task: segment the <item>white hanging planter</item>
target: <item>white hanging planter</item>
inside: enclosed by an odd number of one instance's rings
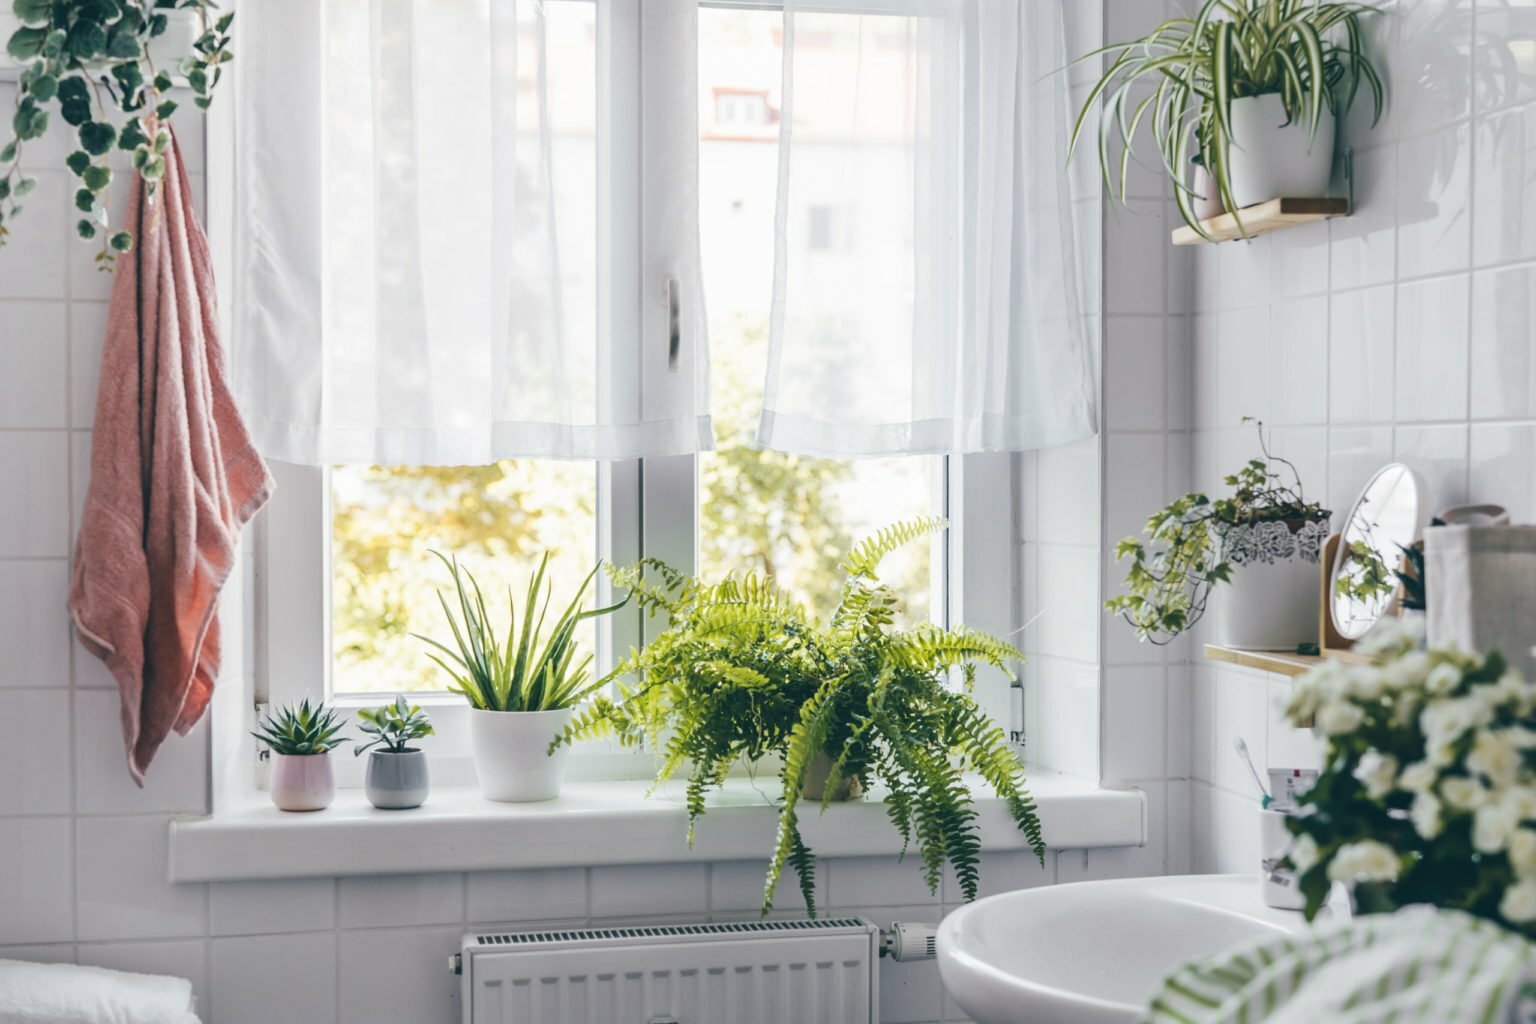
[[[1324,105],[1313,137],[1308,123],[1301,119],[1289,123],[1281,97],[1277,93],[1231,101],[1231,144],[1229,149],[1228,172],[1230,191],[1239,209],[1277,198],[1314,198],[1328,195],[1335,144],[1335,118],[1331,109]]]
[[[528,712],[505,712],[470,709],[471,738],[475,768],[482,795],[487,799],[502,802],[531,802],[548,800],[559,797],[570,747],[563,745],[552,753],[548,752],[549,745],[563,730],[573,716],[573,708],[552,711]]]
[[[1320,554],[1328,535],[1328,520],[1321,519],[1271,521],[1225,528],[1223,535],[1224,555],[1233,564],[1232,582],[1214,588],[1209,599],[1214,644],[1250,650],[1295,651],[1299,644],[1319,642]]]

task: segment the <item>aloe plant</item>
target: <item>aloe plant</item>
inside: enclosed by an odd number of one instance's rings
[[[407,753],[415,749],[410,746],[410,742],[436,733],[428,715],[417,705],[410,704],[403,696],[398,696],[394,702],[377,708],[358,710],[359,730],[373,738],[366,743],[354,745],[354,754],[358,756],[376,746],[391,753]]]
[[[321,703],[313,705],[307,698],[296,705],[287,705],[273,712],[269,711],[252,735],[265,744],[266,748],[260,754],[264,760],[269,753],[300,756],[326,753],[349,740],[338,735],[344,726],[339,713]]]
[[[1104,182],[1125,201],[1135,137],[1144,124],[1151,128],[1164,169],[1174,183],[1174,195],[1184,221],[1208,238],[1194,210],[1197,197],[1185,176],[1196,157],[1210,173],[1225,208],[1237,211],[1230,188],[1231,106],[1235,99],[1278,94],[1291,121],[1304,124],[1315,137],[1325,107],[1341,114],[1352,106],[1363,84],[1370,91],[1374,106],[1373,125],[1381,116],[1384,94],[1381,77],[1365,51],[1361,18],[1377,10],[1369,4],[1312,0],[1205,0],[1195,16],[1166,19],[1142,39],[1112,44],[1078,59],[1109,56],[1109,65],[1089,93],[1072,131],[1069,160],[1095,105],[1103,104],[1097,145]],[[1124,146],[1117,162],[1110,157],[1109,141],[1116,132]]]
[[[628,599],[600,609],[584,610],[581,602],[600,566],[595,566],[545,636],[545,624],[554,588],[545,582],[550,554],[546,551],[527,588],[520,625],[511,589],[507,593],[509,620],[504,640],[500,639],[477,580],[455,560],[433,551],[448,569],[456,591],[454,605],[439,591],[439,601],[453,635],[455,648],[421,634],[411,634],[437,650],[429,655],[452,679],[449,690],[464,696],[475,709],[506,712],[556,711],[580,703],[602,684],[593,680],[591,654],[577,660],[576,629],[581,622],[619,610]]]

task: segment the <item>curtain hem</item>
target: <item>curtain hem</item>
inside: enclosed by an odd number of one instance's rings
[[[989,415],[861,425],[824,422],[805,417],[784,415],[763,411],[755,440],[758,447],[804,456],[842,459],[931,454],[952,455],[1005,451],[1020,451],[1060,446],[1097,435],[1098,428],[1091,410],[1085,408],[1052,415],[1030,416]]]
[[[713,428],[709,415],[633,424],[575,425],[541,422],[494,421],[485,428],[455,432],[435,427],[371,428],[324,427],[317,429],[279,419],[246,416],[247,423],[259,451],[268,458],[300,465],[396,465],[451,466],[484,465],[507,459],[529,458],[608,461],[687,454],[713,450]]]

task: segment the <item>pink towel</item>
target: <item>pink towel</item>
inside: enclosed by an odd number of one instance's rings
[[[226,384],[224,361],[218,335],[215,289],[206,238],[196,218],[186,172],[174,141],[167,155],[167,173],[156,195],[147,201],[136,174],[125,225],[137,237],[133,250],[118,259],[103,353],[94,427],[90,480],[75,550],[69,605],[82,646],[107,663],[121,690],[121,715],[130,773],[141,787],[147,766],[172,729],[185,735],[206,710],[219,669],[218,595],[234,564],[239,530],[267,501],[273,486],[265,465],[251,443]]]

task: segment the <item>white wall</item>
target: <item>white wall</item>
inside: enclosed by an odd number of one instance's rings
[[[1372,471],[1393,459],[1413,465],[1428,478],[1434,510],[1471,500],[1504,503],[1518,523],[1536,521],[1536,218],[1536,100],[1528,41],[1536,35],[1536,8],[1464,0],[1407,0],[1372,32],[1389,68],[1390,112],[1373,131],[1357,113],[1341,130],[1341,144],[1354,148],[1356,210],[1351,217],[1243,243],[1198,247],[1192,299],[1192,464],[1196,486],[1211,488],[1251,451],[1251,435],[1237,423],[1242,414],[1261,416],[1272,426],[1274,450],[1298,463],[1308,488],[1342,517]],[[1194,675],[1191,754],[1194,866],[1203,870],[1250,870],[1257,855],[1252,793],[1230,748],[1233,734],[1244,734],[1257,757],[1282,767],[1308,757],[1308,745],[1276,718],[1270,701],[1289,684],[1260,674],[1200,665]]]

